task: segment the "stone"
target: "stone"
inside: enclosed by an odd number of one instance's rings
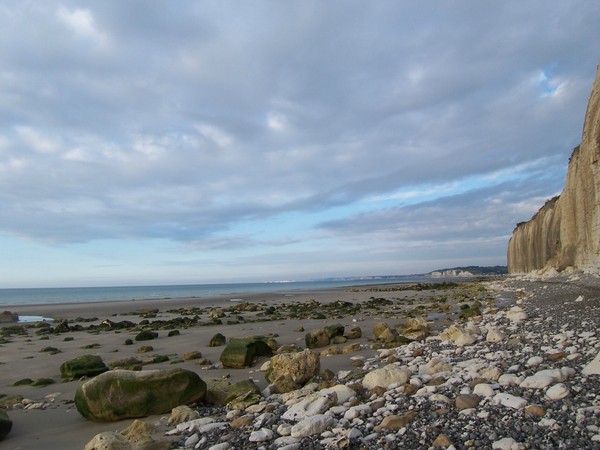
[[[409,424],[414,421],[417,415],[416,411],[412,410],[400,415],[390,415],[385,417],[379,425],[375,426],[374,430],[379,433],[383,430],[392,430],[396,431],[407,426]]]
[[[453,444],[449,437],[443,433],[438,435],[436,439],[433,441],[432,446],[435,448],[442,448],[446,449],[451,446],[453,445]]]
[[[492,449],[503,450],[525,450],[525,446],[523,444],[516,441],[512,438],[503,438],[499,440],[492,443]]]
[[[9,433],[11,431],[13,422],[12,421],[9,417],[6,411],[0,409],[0,441],[4,439]]]
[[[362,331],[360,327],[358,326],[353,326],[346,332],[345,337],[350,340],[351,339],[360,339],[362,336]]]
[[[172,409],[170,416],[168,420],[168,425],[177,425],[181,423],[186,422],[200,418],[200,413],[186,405],[181,405]]]
[[[238,417],[231,421],[230,426],[233,429],[237,429],[244,428],[249,426],[253,423],[254,419],[255,418],[251,415],[246,415]]]
[[[507,310],[506,316],[511,322],[515,323],[519,323],[523,321],[527,320],[528,316],[526,312],[519,306],[513,306],[508,312]]]
[[[398,337],[398,332],[394,329],[390,327],[387,323],[381,322],[375,324],[373,328],[373,336],[375,340],[383,342],[394,342]]]
[[[170,412],[174,407],[203,400],[206,394],[206,383],[194,372],[183,369],[166,369],[168,370],[136,371],[114,370],[97,376],[78,387],[75,396],[75,405],[77,409],[86,419],[101,422],[108,422]]]
[[[456,397],[455,404],[456,408],[460,410],[467,409],[475,408],[479,405],[480,399],[479,395],[475,394],[461,394]]]
[[[261,337],[257,338],[231,339],[229,343],[220,355],[220,360],[224,367],[229,368],[241,369],[250,366],[256,358],[264,356],[272,356],[273,352],[271,348]]]
[[[428,363],[419,367],[419,374],[424,375],[433,375],[438,373],[452,371],[452,366],[440,359],[436,358],[432,358]]]
[[[517,386],[522,382],[525,380],[523,378],[513,374],[504,374],[499,377],[498,382],[501,386]]]
[[[554,385],[547,390],[545,394],[548,399],[553,400],[558,400],[566,398],[570,395],[570,391],[568,387],[561,383],[559,383]]]
[[[546,410],[542,407],[538,405],[527,405],[529,406],[525,407],[524,412],[525,416],[530,417],[541,417],[545,416],[546,412]]]
[[[226,337],[220,333],[216,333],[211,339],[209,342],[209,347],[214,347],[221,346],[226,344]]]
[[[412,375],[412,371],[407,367],[402,367],[392,364],[373,370],[364,377],[362,383],[365,388],[372,389],[378,386],[386,388],[392,384],[396,384],[401,385],[406,384]]]
[[[274,392],[279,393],[285,393],[300,388],[310,380],[319,374],[320,370],[320,359],[318,355],[309,349],[303,351],[294,353],[286,353],[273,356],[270,361],[270,366],[265,375],[266,380],[273,385]]]
[[[425,318],[421,317],[415,318],[409,318],[406,323],[402,330],[402,334],[407,338],[414,341],[421,340],[425,339],[429,334],[429,324]]]
[[[132,450],[133,448],[125,436],[117,432],[104,432],[96,435],[85,445],[84,450]]]
[[[254,431],[250,434],[249,441],[252,442],[263,442],[272,440],[274,438],[274,434],[272,430],[265,428],[261,428],[260,430]]]
[[[347,386],[342,384],[338,384],[330,388],[320,390],[319,393],[321,395],[328,395],[332,393],[335,394],[336,401],[335,402],[336,405],[341,405],[349,401],[352,397],[356,397],[357,393],[354,390]]]
[[[305,337],[305,342],[306,346],[310,349],[323,347],[328,345],[337,337],[344,337],[344,326],[340,324],[335,324],[326,327],[320,330],[315,331],[307,333]]]
[[[227,406],[233,403],[241,407],[232,409],[244,409],[253,404],[257,403],[263,399],[260,389],[251,379],[242,380],[233,384],[227,380],[222,378],[210,378],[205,380],[207,385],[207,393],[205,399],[206,403],[222,406]]]
[[[4,311],[0,313],[0,323],[17,323],[19,319],[19,318],[18,314],[10,312],[11,311]]]
[[[493,398],[494,403],[497,404],[514,409],[520,409],[524,408],[528,404],[527,400],[523,399],[523,398],[506,393],[497,393]]]
[[[334,418],[328,415],[322,414],[312,416],[300,421],[292,427],[291,434],[292,438],[300,439],[322,433],[333,426],[335,422]]]
[[[461,327],[456,325],[452,325],[446,329],[440,334],[440,338],[444,341],[450,341],[454,342],[458,346],[466,346],[475,343],[476,338]]]
[[[194,360],[202,358],[202,353],[199,351],[194,351],[190,352],[183,354],[182,359],[183,361],[187,361]]]
[[[498,381],[501,375],[502,375],[502,370],[497,367],[490,367],[482,369],[478,372],[479,377],[492,382]]]
[[[331,395],[320,395],[310,394],[300,401],[294,404],[281,416],[284,420],[295,421],[300,421],[308,417],[323,414],[329,410],[336,402],[335,394]]]
[[[136,341],[143,341],[152,340],[158,338],[158,333],[153,331],[147,330],[143,330],[136,335],[135,338]]]
[[[474,387],[473,392],[475,394],[481,397],[485,397],[487,398],[495,396],[495,392],[491,385],[486,383],[479,383]]]
[[[587,376],[592,375],[599,375],[600,373],[600,352],[599,352],[592,361],[585,366],[582,371],[582,374]]]
[[[535,367],[540,365],[544,360],[542,357],[538,356],[533,356],[529,358],[525,364],[528,367]]]
[[[135,419],[129,427],[120,433],[127,438],[128,442],[132,445],[135,450],[168,450],[170,447],[170,442],[164,439],[159,440],[155,440],[151,437],[155,430],[155,426],[150,423],[148,423]]]
[[[494,328],[489,330],[486,336],[486,341],[489,343],[496,343],[504,341],[506,338],[506,334],[498,329]]]
[[[545,388],[553,384],[564,381],[569,378],[575,375],[574,369],[566,367],[559,369],[546,369],[539,371],[523,380],[519,386],[523,388],[529,388],[540,389]]]
[[[83,355],[64,362],[60,367],[60,371],[62,379],[71,380],[78,379],[82,377],[92,377],[103,373],[109,370],[108,368],[102,360],[100,356],[92,355]]]

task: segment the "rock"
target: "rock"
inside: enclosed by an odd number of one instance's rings
[[[458,346],[465,346],[473,344],[476,340],[475,336],[471,335],[462,328],[456,325],[452,325],[441,333],[440,334],[440,338],[445,341],[449,340],[453,342]]]
[[[443,372],[452,371],[452,366],[440,359],[436,358],[432,358],[428,363],[419,367],[419,374],[426,375],[432,375]]]
[[[559,369],[547,369],[539,371],[523,380],[519,386],[523,388],[529,388],[540,389],[545,388],[555,383],[564,381],[574,375],[575,371],[571,368],[566,367]]]
[[[407,322],[402,331],[402,334],[407,338],[411,340],[422,340],[426,338],[429,334],[429,325],[426,319],[422,317],[418,317],[416,318],[409,318]]]
[[[186,405],[181,405],[172,409],[170,416],[168,420],[168,425],[177,425],[181,423],[190,421],[199,418],[200,416],[199,412],[193,409]]]
[[[600,150],[600,141],[598,137],[600,130],[600,67],[592,88],[585,116],[581,144],[575,148],[569,160],[567,176],[563,191],[560,195],[548,201],[533,217],[530,221],[518,224],[513,233],[508,246],[508,269],[510,274],[527,273],[536,270],[542,270],[548,272],[570,268],[597,270],[600,265],[600,196],[598,190],[600,183],[600,169],[596,163]]]
[[[439,434],[432,444],[432,447],[437,448],[442,448],[446,449],[454,444],[452,442],[450,439],[447,435],[443,434]]]
[[[267,428],[261,428],[261,429],[257,431],[253,431],[250,435],[249,440],[251,442],[263,442],[272,440],[274,438],[274,434],[273,431]]]
[[[498,381],[501,375],[502,375],[502,371],[497,367],[489,367],[483,369],[478,372],[479,377],[489,381],[494,381],[492,382]]]
[[[136,341],[143,341],[152,340],[158,338],[158,333],[153,331],[147,330],[143,330],[136,335],[135,338]]]
[[[523,399],[523,398],[506,393],[497,393],[493,398],[494,404],[500,404],[507,407],[514,409],[520,409],[524,408],[527,404],[527,400]]]
[[[193,352],[189,352],[182,355],[182,360],[185,361],[194,360],[202,358],[202,353],[199,351],[191,351]]]
[[[84,450],[132,450],[133,448],[125,436],[117,432],[104,432],[98,434],[90,441],[85,445]]]
[[[525,446],[522,444],[516,441],[512,438],[503,438],[499,440],[492,443],[492,449],[505,450],[525,450]]]
[[[174,407],[203,400],[206,394],[206,384],[196,373],[182,369],[168,369],[137,372],[133,371],[117,370],[106,372],[92,379],[78,387],[75,396],[75,406],[82,415],[89,420],[105,422],[115,421],[130,418],[136,418],[156,414],[161,414],[171,411]]]
[[[233,402],[237,403],[245,409],[246,407],[259,402],[263,398],[259,387],[250,379],[245,380],[232,384],[227,380],[222,378],[206,379],[207,389],[207,393],[204,402],[220,406],[225,406]]]
[[[526,320],[528,317],[527,313],[519,306],[514,306],[506,313],[506,317],[512,322],[515,323],[519,323]]]
[[[93,355],[83,355],[70,360],[66,361],[60,366],[61,378],[68,380],[73,380],[82,377],[92,377],[103,373],[109,370],[108,368],[99,356]]]
[[[409,424],[414,421],[417,415],[416,411],[411,410],[407,412],[402,415],[391,415],[387,416],[382,420],[381,424],[377,425],[374,429],[376,432],[380,432],[384,430],[394,430],[396,431],[407,426]]]
[[[334,393],[336,397],[335,405],[341,405],[349,401],[352,397],[356,397],[357,393],[354,390],[347,386],[342,384],[338,384],[330,388],[320,390],[319,393],[321,395],[327,395],[331,393]]]
[[[485,397],[487,398],[495,396],[495,392],[491,385],[486,383],[479,383],[474,387],[473,392],[475,394],[481,397]]]
[[[291,432],[291,437],[293,438],[300,439],[317,434],[321,434],[326,430],[332,427],[335,422],[333,417],[323,414],[308,417],[293,426]]]
[[[570,391],[568,387],[562,383],[558,383],[549,388],[546,392],[545,396],[551,400],[559,400],[567,397],[570,395]]]
[[[209,347],[215,347],[225,345],[226,341],[226,337],[220,333],[218,333],[213,336],[209,342]]]
[[[360,327],[358,326],[354,326],[348,330],[345,335],[346,338],[350,340],[351,339],[360,339],[362,336],[362,331]]]
[[[594,359],[583,368],[582,373],[582,374],[587,376],[590,375],[599,375],[600,373],[600,352],[599,352]]]
[[[402,385],[408,382],[408,381],[412,375],[412,371],[406,367],[402,367],[392,364],[373,370],[364,377],[362,383],[365,388],[372,389],[378,386],[382,387],[386,389],[392,384]]]
[[[220,355],[220,360],[224,367],[231,368],[240,369],[251,365],[255,358],[266,356],[272,356],[273,352],[267,343],[261,338],[245,338],[243,339],[230,339],[230,342]]]
[[[284,420],[295,421],[299,421],[312,416],[323,414],[336,404],[336,398],[335,394],[331,395],[322,395],[310,394],[300,401],[294,404],[281,416]]]
[[[159,440],[155,440],[151,437],[155,430],[155,426],[151,424],[135,419],[129,427],[120,433],[124,435],[135,450],[168,450],[170,447],[170,442],[163,439]]]
[[[311,379],[319,374],[320,370],[320,357],[309,349],[305,349],[304,351],[295,353],[286,353],[274,356],[270,359],[270,369],[266,372],[265,377],[273,386],[274,392],[279,393],[283,393],[292,391],[301,387]]]
[[[529,405],[525,408],[524,412],[525,416],[530,417],[541,417],[545,416],[546,412],[544,408],[538,405]]]
[[[461,394],[456,397],[455,404],[456,408],[460,410],[467,409],[475,408],[479,405],[480,399],[479,395],[473,394]]]
[[[315,348],[319,348],[324,347],[328,345],[337,337],[343,337],[344,333],[344,326],[338,324],[328,326],[320,330],[315,331],[307,333],[305,337],[305,342],[306,346],[310,349]]]
[[[12,422],[5,410],[0,410],[0,441],[2,440],[8,435],[12,428]]]
[[[19,319],[19,318],[18,314],[10,312],[11,311],[4,311],[0,313],[0,323],[17,323]]]
[[[496,343],[504,341],[506,337],[505,333],[495,328],[490,330],[489,330],[486,336],[486,341],[489,343]]]
[[[540,365],[544,360],[542,357],[538,356],[532,356],[534,357],[530,357],[525,364],[528,367],[535,367]]]

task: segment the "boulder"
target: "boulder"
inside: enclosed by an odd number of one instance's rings
[[[264,338],[255,337],[253,338],[248,338],[238,339],[232,338],[227,346],[220,355],[220,360],[224,367],[239,369],[250,366],[256,358],[263,356],[273,356],[273,351],[265,341]]]
[[[148,330],[143,330],[136,335],[135,340],[137,341],[141,341],[152,340],[156,338],[158,338],[158,334],[159,333]]]
[[[392,384],[402,385],[407,383],[413,372],[407,367],[402,367],[392,364],[390,364],[381,368],[373,370],[365,376],[362,383],[365,388],[372,389],[378,386],[387,389]]]
[[[273,386],[273,392],[282,393],[288,392],[300,388],[311,379],[319,374],[320,370],[320,357],[309,349],[300,352],[279,354],[271,358],[269,370],[266,372],[265,377]]]
[[[214,404],[220,406],[225,406],[232,402],[249,405],[257,403],[263,399],[260,389],[251,379],[243,380],[233,384],[222,378],[206,379],[207,387],[206,403]],[[236,408],[239,409],[246,409],[244,408]]]
[[[176,406],[197,402],[203,400],[206,394],[206,383],[194,372],[183,369],[168,369],[136,372],[138,371],[115,370],[103,373],[85,383],[78,388],[75,395],[75,404],[78,411],[89,420],[104,422],[116,421],[129,418],[136,418],[169,412]]]
[[[226,341],[226,337],[220,333],[216,333],[211,339],[209,343],[209,347],[215,347],[225,345]]]
[[[309,349],[314,348],[318,348],[323,347],[328,345],[337,337],[343,337],[344,333],[344,326],[340,324],[335,324],[323,328],[319,330],[307,333],[305,337],[305,344]]]
[[[360,339],[362,336],[362,331],[360,327],[359,326],[355,326],[351,328],[346,332],[345,337],[348,339]]]
[[[5,410],[0,410],[0,441],[4,439],[12,429],[12,422]]]
[[[409,318],[407,322],[402,331],[402,334],[407,338],[411,340],[423,340],[428,336],[429,332],[429,325],[426,319],[422,317],[418,317],[416,318]]]
[[[14,323],[18,322],[19,318],[18,314],[10,312],[11,311],[4,311],[0,313],[0,323]]]
[[[200,413],[186,405],[181,405],[172,409],[167,423],[169,426],[176,425],[193,420],[200,418]],[[208,390],[207,393],[208,396]]]
[[[71,360],[65,361],[60,367],[60,371],[62,379],[73,380],[82,377],[92,377],[103,373],[109,370],[108,368],[99,356],[93,355],[82,355]]]

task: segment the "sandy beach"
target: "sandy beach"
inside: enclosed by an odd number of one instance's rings
[[[9,335],[0,348],[0,393],[6,398],[24,399],[24,403],[43,404],[43,409],[24,409],[20,404],[7,408],[13,423],[13,429],[2,445],[7,449],[53,448],[80,449],[96,434],[102,431],[125,429],[132,420],[114,423],[93,423],[83,418],[73,406],[74,393],[80,381],[63,382],[60,378],[59,366],[65,361],[80,355],[89,354],[100,356],[106,364],[131,356],[166,355],[170,361],[147,365],[143,369],[157,369],[173,367],[174,360],[179,367],[196,371],[203,379],[228,377],[233,381],[251,378],[263,389],[267,384],[263,374],[258,371],[261,361],[246,369],[233,370],[219,367],[219,357],[224,347],[208,347],[212,335],[220,332],[228,338],[274,334],[278,345],[297,344],[304,347],[305,333],[337,322],[347,327],[360,326],[364,337],[353,342],[361,345],[361,350],[349,354],[321,357],[321,370],[330,369],[335,372],[353,368],[351,356],[373,356],[372,329],[374,324],[382,321],[394,326],[406,319],[403,312],[420,308],[434,319],[432,326],[442,326],[446,316],[432,306],[432,301],[447,297],[450,311],[454,310],[466,286],[449,289],[414,289],[401,285],[384,285],[331,289],[319,291],[284,293],[250,294],[234,298],[220,297],[199,300],[193,298],[181,299],[40,305],[9,306],[5,309],[23,316],[42,316],[54,319],[53,326],[65,318],[71,325],[80,324],[85,328],[100,323],[104,320],[142,322],[149,311],[156,311],[148,321],[171,320],[181,315],[170,311],[178,309],[201,308],[206,318],[212,309],[225,310],[240,303],[257,304],[263,309],[271,306],[280,307],[312,301],[325,305],[338,301],[363,304],[374,298],[391,300],[392,306],[362,310],[360,314],[336,317],[269,320],[248,314],[245,322],[233,324],[217,325],[195,326],[180,330],[179,336],[167,337],[168,331],[159,331],[159,338],[145,343],[125,346],[125,339],[133,339],[140,329],[99,332],[83,331],[37,335],[38,324],[25,325],[26,335]],[[22,378],[38,379],[49,378],[56,382],[46,387],[12,386]],[[181,355],[197,350],[214,365],[198,367],[195,360],[181,362]],[[152,346],[153,350],[145,355],[137,352],[142,344]],[[58,349],[56,353],[42,350],[50,348]],[[157,421],[159,417],[151,417],[144,420]],[[297,331],[301,326],[306,332]]]

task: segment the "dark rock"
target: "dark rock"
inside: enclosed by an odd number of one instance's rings
[[[14,323],[18,322],[19,318],[18,314],[10,312],[11,311],[4,311],[0,313],[0,323]]]
[[[83,355],[65,362],[60,367],[61,376],[63,379],[72,380],[77,379],[83,376],[92,377],[100,374],[106,372],[108,368],[99,356],[93,355]]]
[[[211,339],[209,343],[210,348],[211,347],[215,347],[225,345],[226,341],[226,337],[221,334],[222,333],[216,333]]]
[[[182,369],[168,369],[137,372],[133,371],[117,370],[106,372],[88,381],[78,388],[75,397],[75,404],[78,411],[89,420],[105,422],[109,422],[170,412],[174,407],[201,401],[206,397],[206,383],[194,372]]]
[[[5,410],[0,410],[0,440],[2,440],[8,435],[12,428],[12,422]]]
[[[273,356],[273,351],[262,338],[245,338],[243,339],[231,339],[229,343],[220,356],[220,360],[224,367],[233,368],[243,368],[251,365],[255,358],[263,356]]]
[[[156,338],[158,338],[158,334],[159,333],[148,330],[143,330],[136,335],[135,340],[138,341],[143,341],[152,340]]]

